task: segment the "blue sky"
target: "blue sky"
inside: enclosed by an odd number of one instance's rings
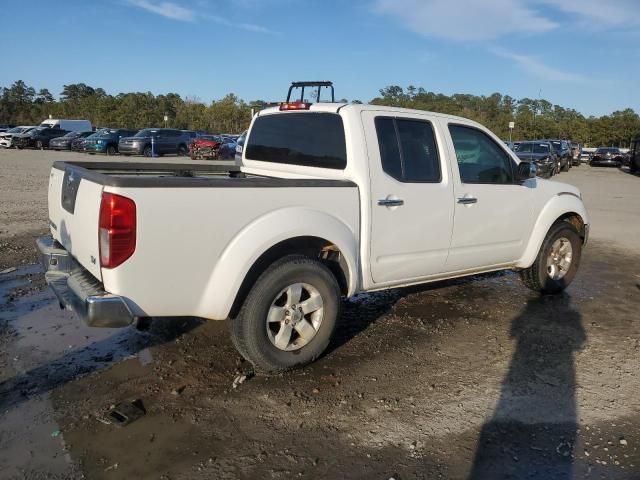
[[[640,112],[640,0],[197,0],[29,0],[27,9],[24,2],[2,2],[0,41],[5,54],[0,72],[0,85],[7,86],[18,78],[37,88],[48,88],[57,96],[63,84],[83,82],[113,94],[124,91],[174,92],[208,101],[232,92],[247,100],[281,101],[291,80],[333,79],[338,97],[368,101],[387,85],[416,85],[435,92],[485,94],[498,92],[516,97],[542,98],[595,116],[630,107]]]

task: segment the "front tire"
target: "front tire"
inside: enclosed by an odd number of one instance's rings
[[[42,140],[41,142],[39,139],[36,143],[36,147],[37,149],[42,150],[44,148]]]
[[[318,358],[330,343],[340,311],[341,295],[336,278],[326,266],[317,260],[300,255],[289,255],[271,265],[258,279],[249,293],[237,317],[228,320],[231,338],[238,351],[258,369],[268,373],[277,373],[308,364]]]
[[[177,155],[182,157],[183,156],[187,156],[188,154],[188,148],[184,145],[180,145],[177,150]]]
[[[109,145],[108,147],[107,145],[106,154],[109,156],[113,156],[117,154],[117,148],[113,145]]]
[[[567,288],[574,278],[577,272],[581,258],[582,240],[572,224],[563,221],[555,224],[551,227],[532,266],[520,272],[521,278],[526,287],[544,294],[557,294]]]
[[[150,145],[146,145],[143,151],[143,155],[146,157],[152,157],[153,151],[152,153],[152,149]]]

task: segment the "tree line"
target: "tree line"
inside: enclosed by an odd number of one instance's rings
[[[199,99],[190,97],[183,98],[175,92],[157,96],[149,92],[134,92],[109,95],[101,88],[95,88],[83,83],[64,85],[57,100],[48,89],[36,90],[20,79],[7,87],[0,87],[0,124],[37,124],[50,115],[54,118],[88,118],[96,126],[131,128],[157,127],[164,125],[164,115],[168,116],[168,127],[199,130],[221,133],[239,133],[248,127],[252,110],[257,111],[267,106],[267,102],[260,100],[246,102],[232,93],[206,104]],[[418,109],[462,116],[482,123],[504,139],[509,139],[509,122],[514,122],[513,140],[543,138],[565,138],[591,146],[608,145],[628,148],[631,140],[640,137],[640,116],[630,108],[599,117],[585,116],[576,110],[555,105],[543,99],[517,99],[497,93],[487,96],[464,94],[445,95],[414,87],[389,86],[380,90],[380,95],[369,102],[374,104]]]
[[[509,139],[509,122],[514,122],[513,140],[552,138],[568,139],[591,147],[606,146],[629,147],[631,140],[640,137],[640,116],[631,108],[598,117],[584,115],[573,109],[555,105],[543,99],[517,99],[497,93],[487,96],[479,96],[467,94],[454,94],[449,96],[410,86],[405,89],[399,86],[390,86],[380,90],[380,96],[373,99],[371,103],[381,105],[403,107],[456,115],[474,120],[486,126],[503,139]]]

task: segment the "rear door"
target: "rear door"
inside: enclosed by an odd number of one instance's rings
[[[374,111],[362,112],[370,169],[371,199],[370,267],[373,282],[379,285],[410,282],[443,272],[448,252],[453,222],[453,189],[442,140],[434,124],[427,115],[386,113]]]
[[[515,180],[517,164],[501,144],[484,131],[474,126],[457,123],[447,123],[450,135],[448,139],[452,157],[457,159],[457,170],[454,166],[455,219],[450,251],[447,263],[447,271],[451,272],[485,268],[513,263],[522,255],[531,228],[532,216],[532,198],[535,179],[521,184]]]

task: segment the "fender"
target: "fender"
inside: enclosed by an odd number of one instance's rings
[[[585,225],[589,225],[589,220],[587,212],[582,201],[577,195],[567,192],[562,192],[552,197],[545,205],[540,212],[537,219],[522,257],[516,262],[516,267],[521,268],[527,268],[531,266],[535,260],[550,227],[555,223],[557,219],[568,213],[575,213],[581,217]]]
[[[198,309],[198,316],[211,319],[227,319],[236,296],[247,273],[260,256],[273,246],[285,240],[303,236],[312,236],[322,238],[336,245],[341,252],[348,266],[348,296],[354,295],[358,284],[358,232],[353,231],[341,220],[325,212],[299,207],[293,207],[276,210],[254,220],[239,232],[224,249],[205,287]]]

